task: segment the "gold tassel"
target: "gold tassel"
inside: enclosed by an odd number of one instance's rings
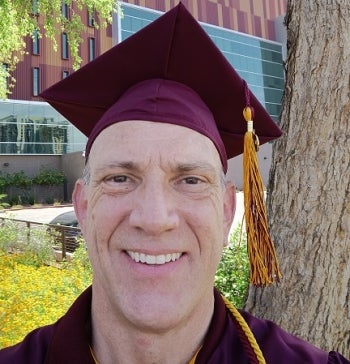
[[[244,212],[247,236],[247,244],[251,270],[250,278],[250,282],[257,286],[265,286],[273,283],[275,279],[279,281],[282,276],[279,267],[274,245],[269,235],[264,198],[264,189],[259,169],[257,157],[257,151],[259,144],[258,138],[255,134],[253,127],[253,109],[248,105],[243,111],[244,118],[247,122],[247,131],[244,137],[243,171],[244,177],[243,190],[244,188]]]

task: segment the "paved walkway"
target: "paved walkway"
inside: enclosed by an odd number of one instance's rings
[[[36,208],[31,208],[16,210],[9,210],[0,212],[0,217],[5,217],[34,222],[44,223],[48,223],[54,218],[58,215],[65,212],[74,210],[73,206],[69,206],[65,206]]]

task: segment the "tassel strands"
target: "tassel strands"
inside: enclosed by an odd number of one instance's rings
[[[244,214],[246,226],[248,252],[250,263],[250,282],[256,286],[265,286],[271,284],[276,280],[278,281],[282,278],[274,246],[269,234],[264,197],[264,189],[257,159],[257,151],[259,143],[258,138],[255,134],[253,126],[253,110],[250,106],[249,97],[249,90],[245,82],[246,102],[246,106],[243,111],[243,115],[247,123],[247,131],[244,137],[243,172],[244,179],[243,183],[244,197]]]

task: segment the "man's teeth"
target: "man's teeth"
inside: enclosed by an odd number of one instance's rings
[[[139,263],[139,262],[152,265],[157,264],[159,265],[171,262],[171,261],[175,261],[180,258],[181,254],[182,253],[176,253],[160,255],[150,255],[131,251],[127,251],[128,255],[136,262]]]

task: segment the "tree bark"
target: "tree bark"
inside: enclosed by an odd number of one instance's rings
[[[325,350],[337,350],[350,358],[350,64],[350,0],[289,0],[286,18],[288,51],[286,66],[286,85],[281,114],[281,125],[284,135],[274,144],[267,203],[271,235],[276,247],[284,277],[281,283],[273,287],[251,288],[245,308],[258,316],[271,319],[290,332]]]

